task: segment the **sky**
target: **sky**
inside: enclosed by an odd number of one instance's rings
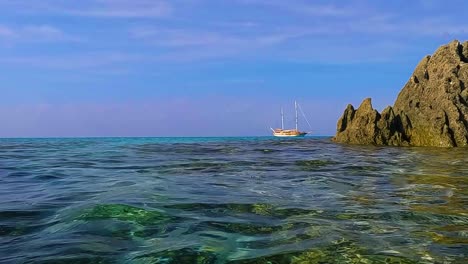
[[[349,102],[357,107],[364,98],[372,96],[374,107],[379,110],[393,103],[419,61],[442,45],[456,39],[463,41],[468,39],[467,1],[442,1],[434,0],[394,1],[223,0],[0,0],[0,137],[186,136],[245,136],[270,135],[270,127],[280,126],[280,106],[285,108],[286,126],[293,126],[294,100],[299,102],[311,126],[300,117],[300,127],[317,135],[334,135],[336,122]]]

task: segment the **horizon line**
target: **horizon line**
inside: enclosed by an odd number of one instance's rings
[[[102,139],[109,138],[107,139],[118,138],[258,138],[265,137],[278,138],[272,135],[256,136],[251,135],[249,136],[45,136],[43,137],[39,136],[35,136],[27,137],[29,136],[21,137],[22,136],[16,137],[0,137],[0,141],[2,139],[81,139]],[[333,137],[333,135],[315,135],[311,136],[309,135],[305,136],[310,138],[325,137]]]

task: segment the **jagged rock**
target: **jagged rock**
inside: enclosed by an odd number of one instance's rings
[[[402,124],[399,116],[395,115],[392,107],[388,107],[380,114],[372,107],[371,98],[367,98],[362,103],[358,109],[355,111],[352,105],[348,105],[343,115],[338,122],[338,132],[334,140],[340,142],[359,144],[390,145],[398,145],[405,141],[404,136],[398,131]]]
[[[419,146],[436,146],[441,147],[468,146],[468,86],[468,40],[462,44],[458,41],[454,41],[437,49],[433,56],[425,56],[417,66],[406,85],[402,89],[393,107],[388,107],[380,114],[372,108],[371,99],[367,98],[355,112],[352,105],[348,105],[343,115],[338,122],[337,133],[333,140],[337,142],[357,144],[391,145],[400,146],[404,145]]]

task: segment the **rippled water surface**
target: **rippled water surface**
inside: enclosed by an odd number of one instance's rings
[[[94,139],[0,139],[0,263],[9,263],[468,263],[468,149],[407,148],[348,146],[331,143],[328,138],[307,138],[293,140],[266,138],[134,138]]]

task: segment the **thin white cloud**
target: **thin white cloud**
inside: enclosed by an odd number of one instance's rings
[[[172,12],[172,7],[167,1],[159,0],[88,0],[74,1],[64,0],[48,1],[40,0],[18,1],[0,0],[0,8],[4,10],[11,10],[17,12],[38,15],[43,15],[50,14],[108,18],[155,18],[169,16]]]
[[[468,34],[468,23],[465,24],[461,23],[456,23],[452,22],[448,19],[444,18],[432,18],[430,19],[423,19],[410,24],[405,25],[405,30],[418,35],[425,36],[425,35],[429,36],[460,35],[464,35]]]
[[[0,57],[0,63],[14,65],[22,67],[43,68],[48,68],[65,70],[84,69],[95,69],[104,70],[102,69],[118,65],[125,65],[129,63],[143,61],[146,57],[142,55],[113,52],[111,53],[83,53],[79,54],[55,55],[16,56],[6,56]]]
[[[236,37],[221,34],[217,32],[213,32],[178,29],[164,29],[148,27],[142,27],[130,30],[130,34],[135,38],[144,39],[158,45],[163,46],[183,47],[188,46],[199,46],[215,44],[239,43],[240,39]]]
[[[225,58],[247,53],[260,49],[272,47],[288,41],[292,39],[306,35],[310,31],[299,29],[290,29],[272,32],[259,33],[251,32],[247,33],[211,31],[190,29],[164,29],[152,27],[139,27],[130,30],[130,36],[149,45],[165,49],[164,53],[158,55],[157,60],[177,62],[184,62],[197,60]]]
[[[66,13],[74,15],[86,16],[103,17],[128,18],[162,17],[167,16],[172,13],[172,9],[168,2],[155,0],[142,0],[138,1],[122,0],[98,0],[93,3],[92,2],[82,8],[72,9],[68,9],[62,10]]]
[[[0,38],[9,38],[14,37],[15,33],[14,34],[13,30],[8,27],[0,25]]]
[[[33,25],[19,26],[11,27],[13,26],[0,25],[0,41],[29,42],[67,42],[82,41],[79,37],[67,34],[60,29],[53,26],[47,25]]]
[[[311,32],[315,32],[315,29],[303,29],[291,28],[262,33],[254,32],[243,33],[233,32],[226,32],[199,30],[187,28],[185,29],[165,29],[150,27],[138,27],[130,30],[129,32],[132,37],[143,40],[153,45],[177,48],[183,48],[195,46],[200,47],[234,47],[241,48],[248,47],[255,48],[277,44],[281,43],[290,39],[309,34]]]
[[[292,18],[304,18],[303,23],[306,24],[310,21],[305,18],[320,18],[319,23],[314,25],[318,29],[314,32],[318,34],[329,33],[327,35],[361,33],[375,35],[391,34],[386,37],[392,37],[411,34],[411,36],[441,36],[463,34],[468,33],[468,24],[464,24],[459,22],[453,23],[454,17],[444,17],[439,14],[425,17],[423,16],[409,16],[394,9],[387,10],[383,7],[378,8],[374,7],[372,2],[365,3],[358,1],[342,2],[338,5],[332,4],[322,4],[310,1],[298,0],[285,1],[279,0],[238,0],[239,3],[251,5],[261,5],[284,13]],[[440,1],[429,0],[427,1],[419,1],[418,5],[425,9],[436,9],[444,3]]]
[[[296,13],[299,13],[312,16],[325,17],[342,17],[351,16],[360,13],[360,9],[356,7],[350,8],[350,7],[331,5],[333,4],[324,4],[314,3],[311,1],[308,2],[295,0],[286,1],[280,0],[239,0],[240,3],[254,5],[259,5],[271,7]]]

